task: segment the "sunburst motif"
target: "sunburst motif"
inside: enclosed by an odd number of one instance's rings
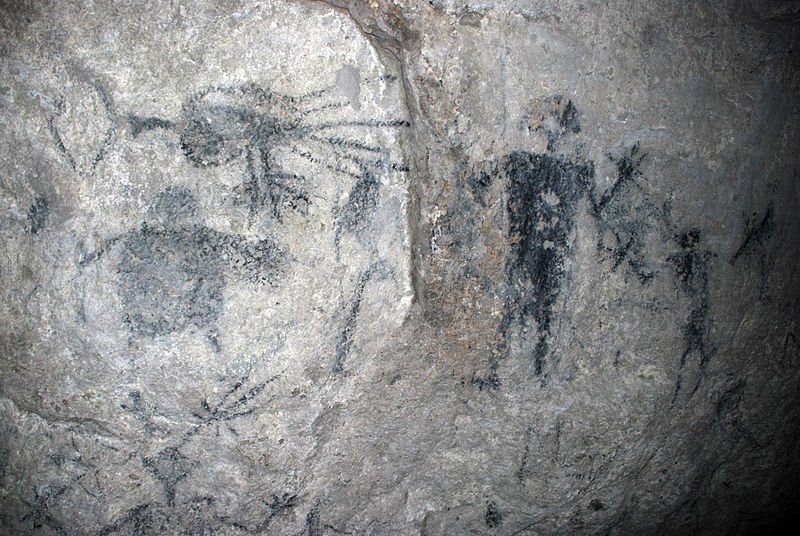
[[[238,189],[242,200],[249,206],[250,223],[265,208],[270,216],[281,222],[287,210],[305,212],[310,202],[306,176],[285,169],[278,163],[277,153],[287,151],[311,163],[362,182],[378,169],[406,170],[403,165],[391,162],[388,149],[367,142],[353,135],[353,131],[401,127],[410,125],[405,119],[353,119],[345,117],[349,102],[325,89],[299,96],[284,96],[252,83],[231,86],[216,86],[203,89],[189,98],[177,120],[132,116],[128,119],[133,136],[147,129],[168,128],[178,133],[183,154],[195,165],[201,167],[221,165],[239,158],[244,158],[246,169],[242,183]]]

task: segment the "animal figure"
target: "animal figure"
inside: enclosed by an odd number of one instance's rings
[[[206,332],[208,339],[216,351],[220,349],[216,324],[223,310],[223,294],[227,275],[237,276],[257,284],[276,284],[286,261],[285,249],[272,239],[249,240],[239,235],[222,233],[197,222],[197,205],[191,191],[178,187],[169,187],[157,195],[145,219],[139,227],[110,240],[107,248],[90,254],[81,259],[83,266],[98,259],[109,249],[118,246],[120,251],[117,258],[118,292],[125,308],[124,323],[130,328],[132,340],[141,336],[156,337],[181,331],[192,325]]]

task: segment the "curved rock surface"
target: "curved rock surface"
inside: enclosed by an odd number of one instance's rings
[[[792,519],[800,480],[800,332],[798,125],[800,2],[597,2],[334,0],[200,1],[182,6],[139,0],[132,2],[16,2],[0,7],[0,216],[0,533],[69,535],[196,534],[378,535],[763,534]]]

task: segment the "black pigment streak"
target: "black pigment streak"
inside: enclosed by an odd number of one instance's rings
[[[595,453],[582,451],[577,452],[571,448],[569,442],[564,442],[562,437],[564,425],[562,417],[557,417],[551,428],[543,429],[536,429],[532,426],[527,427],[522,440],[523,449],[520,463],[515,474],[520,485],[524,487],[528,478],[542,470],[541,463],[558,468],[565,477],[571,478],[587,486],[596,479],[601,472],[605,471],[609,460],[614,454]]]
[[[38,234],[46,225],[50,213],[49,205],[45,197],[40,194],[35,197],[33,204],[29,208],[27,216],[28,224],[28,230],[30,234]]]
[[[57,148],[65,157],[72,170],[76,170],[76,165],[74,159],[66,147],[55,123],[57,117],[63,113],[64,109],[63,99],[60,99],[56,105],[56,113],[48,117],[47,124],[48,122],[48,129]]]
[[[518,323],[527,329],[530,319],[536,323],[538,338],[533,354],[534,372],[540,379],[542,386],[546,384],[545,362],[549,349],[553,308],[559,293],[565,271],[564,259],[570,248],[570,239],[578,204],[593,175],[593,168],[589,165],[580,165],[554,155],[540,155],[518,152],[505,158],[502,166],[507,179],[510,254],[505,266],[508,285],[504,308],[504,316],[500,328],[502,336],[506,339],[513,324]]]
[[[646,234],[656,226],[672,230],[673,225],[668,202],[660,209],[643,188],[644,177],[639,167],[645,157],[638,142],[618,156],[609,155],[617,170],[617,179],[613,185],[600,194],[595,187],[590,191],[590,212],[598,227],[598,252],[612,260],[611,272],[623,265],[643,285],[649,284],[657,273],[651,266],[645,251]],[[701,231],[694,228],[665,239],[671,248],[677,247],[679,251],[668,256],[667,262],[673,269],[680,294],[689,301],[690,309],[682,329],[684,342],[672,405],[676,404],[679,397],[688,402],[698,389],[709,362],[715,351],[708,341],[710,328],[709,279],[711,252],[700,249]],[[770,207],[759,225],[753,226],[739,252],[745,251],[755,243],[766,239],[771,227],[772,212]],[[618,355],[613,364],[618,365]]]
[[[687,403],[698,389],[703,378],[709,361],[716,351],[708,341],[710,326],[709,287],[708,289],[711,252],[699,250],[701,235],[700,230],[695,228],[676,236],[675,241],[681,251],[667,257],[675,271],[679,289],[690,301],[690,310],[683,328],[684,349],[681,355],[675,390],[672,401],[673,407],[678,401],[679,397]]]
[[[377,208],[380,186],[376,173],[379,169],[405,172],[409,169],[401,163],[390,161],[388,149],[365,142],[357,135],[340,133],[342,128],[366,129],[407,127],[411,124],[403,119],[354,119],[347,117],[323,120],[319,113],[344,111],[348,104],[325,89],[297,97],[280,95],[252,83],[239,85],[207,87],[188,99],[178,119],[173,121],[152,117],[129,117],[130,132],[135,136],[146,130],[161,128],[172,129],[179,135],[182,152],[197,167],[219,166],[237,159],[245,161],[245,177],[236,189],[237,200],[248,204],[250,224],[265,211],[274,220],[281,223],[288,210],[305,216],[312,201],[305,177],[282,169],[274,159],[277,149],[286,150],[310,162],[355,180],[345,204],[332,207],[336,256],[339,260],[341,239],[345,233],[357,234],[364,230]],[[125,250],[131,253],[126,260],[134,269],[119,265],[131,282],[121,287],[129,310],[126,320],[132,331],[152,336],[182,330],[191,323],[208,331],[208,339],[218,349],[215,324],[223,308],[222,295],[224,281],[216,250],[220,249],[237,260],[237,268],[253,274],[252,268],[265,268],[263,260],[283,256],[283,249],[266,241],[255,244],[224,236],[200,226],[158,229],[159,236],[151,238],[154,231],[144,226],[126,237]],[[179,274],[184,291],[176,306],[164,313],[140,307],[145,301],[135,299],[150,287],[166,287],[160,272],[145,280],[135,275],[140,257],[155,258],[153,248],[164,241],[193,257],[180,264],[192,268]],[[344,328],[337,342],[334,371],[339,372],[350,349],[363,290],[363,283],[356,291]],[[193,262],[198,250],[204,252],[202,263]]]
[[[41,490],[34,488],[34,500],[33,504],[24,501],[30,510],[22,519],[22,523],[29,523],[36,534],[46,528],[60,535],[65,535],[68,533],[59,520],[54,517],[50,512],[51,507],[59,500],[60,496],[70,489],[67,485],[55,489],[49,486]]]
[[[146,118],[130,115],[128,118],[128,124],[131,135],[134,137],[138,136],[142,131],[157,129],[169,129],[173,127],[173,122],[156,117],[146,117]]]
[[[296,494],[284,493],[281,496],[273,495],[272,501],[268,506],[270,519],[296,506],[298,497]]]
[[[370,127],[410,127],[410,122],[406,120],[356,120],[354,121],[339,121],[319,124],[314,127],[316,129],[328,129],[345,126]]]
[[[270,214],[280,221],[288,208],[305,211],[309,203],[308,195],[302,185],[305,178],[275,169],[270,151],[276,143],[283,143],[299,133],[301,121],[300,111],[291,100],[283,98],[254,84],[245,84],[240,86],[207,88],[192,96],[184,106],[181,119],[180,145],[185,156],[196,166],[218,166],[245,154],[247,166],[247,173],[242,189],[248,201],[252,219],[261,208],[268,207]]]
[[[192,462],[185,456],[181,452],[178,447],[168,447],[163,449],[154,457],[142,457],[141,461],[144,467],[151,471],[162,486],[167,500],[167,504],[171,506],[174,505],[176,490],[176,486],[188,476],[193,466]]]
[[[582,130],[579,123],[577,110],[571,100],[569,100],[562,113],[559,123],[563,130],[578,133]]]
[[[769,276],[772,270],[773,260],[773,253],[767,248],[767,244],[773,239],[775,232],[774,202],[770,202],[760,220],[757,219],[757,213],[753,214],[752,218],[745,218],[745,238],[730,259],[730,264],[734,265],[743,259],[748,257],[756,263],[760,277],[760,282],[758,290],[758,300],[765,303],[767,297]]]
[[[98,532],[98,536],[122,535],[169,534],[216,534],[222,532],[227,528],[238,528],[236,523],[232,522],[225,516],[220,516],[214,512],[216,498],[207,496],[194,496],[176,505],[166,505],[156,502],[152,502],[138,505],[130,509],[120,518],[114,522],[107,525]]]
[[[648,232],[673,228],[669,204],[660,207],[650,197],[644,187],[645,178],[640,168],[645,156],[638,142],[619,153],[607,155],[618,173],[614,184],[601,192],[593,183],[594,169],[591,163],[583,164],[555,154],[554,148],[565,133],[580,131],[576,108],[570,101],[565,104],[555,97],[553,103],[561,106],[560,111],[539,117],[531,123],[547,134],[550,141],[547,155],[518,152],[507,156],[495,165],[473,173],[466,180],[472,202],[485,207],[487,190],[497,176],[505,176],[509,250],[505,265],[506,291],[503,316],[498,329],[501,341],[497,353],[502,356],[508,353],[512,330],[536,329],[537,337],[533,353],[534,373],[545,386],[548,378],[547,366],[554,306],[560,292],[565,272],[564,260],[570,249],[570,240],[578,203],[588,191],[589,212],[598,226],[598,253],[611,261],[611,272],[623,267],[643,285],[649,284],[657,274],[647,253]],[[708,281],[712,254],[699,248],[700,230],[693,229],[666,239],[667,244],[680,250],[667,258],[667,263],[673,267],[680,293],[689,301],[690,309],[682,329],[684,341],[673,404],[682,396],[689,400],[698,388],[714,350],[709,342],[710,321]],[[739,251],[744,252],[767,239],[772,227],[773,210],[770,206],[759,224],[749,226],[748,236]],[[482,389],[499,389],[498,359],[493,355],[485,376],[473,376],[472,383]],[[526,450],[518,475],[522,480],[530,452]],[[614,365],[618,367],[620,355],[614,356]]]
[[[790,331],[785,336],[782,351],[780,364],[784,367],[788,366],[796,360],[798,356],[798,352],[797,351],[800,346],[794,332]]]
[[[152,433],[157,429],[152,420],[152,418],[156,413],[144,399],[141,392],[137,390],[133,390],[128,393],[128,403],[119,404],[121,408],[131,414],[135,418],[143,423],[145,429],[148,433]]]
[[[336,374],[343,372],[344,364],[351,350],[353,339],[356,329],[358,317],[365,287],[372,275],[372,270],[368,269],[363,272],[357,284],[350,302],[350,305],[345,322],[337,338],[335,353],[335,360],[331,371]]]
[[[554,455],[557,459],[559,457],[561,448],[561,437],[563,425],[563,419],[560,417],[558,417],[555,422],[553,443],[554,445]]]
[[[629,149],[628,153],[618,157],[609,154],[608,158],[616,164],[618,176],[616,182],[597,199],[595,194],[593,201],[593,205],[598,210],[606,207],[615,197],[618,193],[637,179],[643,177],[639,167],[646,154],[640,154],[640,146],[638,142]]]
[[[493,528],[498,527],[502,525],[502,515],[496,505],[492,500],[487,503],[486,510],[484,516],[485,523],[489,528]]]
[[[266,172],[269,164],[265,159],[264,153],[248,149],[246,156],[248,176],[240,189],[248,200],[251,221],[262,208],[267,208],[271,216],[280,223],[283,219],[288,209],[306,216],[311,201],[303,185],[307,179],[299,175],[280,172]]]
[[[71,525],[64,518],[65,511],[64,503],[76,494],[84,493],[96,500],[100,499],[98,494],[101,487],[96,467],[92,463],[92,456],[84,456],[76,442],[74,429],[69,429],[69,443],[54,445],[46,456],[55,466],[54,470],[59,474],[58,482],[33,486],[30,500],[22,497],[20,499],[27,508],[27,512],[19,518],[20,529],[24,528],[23,534],[56,534],[61,535],[74,534]]]
[[[520,483],[524,482],[527,475],[528,470],[528,466],[530,458],[530,445],[525,444],[523,448],[523,452],[520,465],[517,472],[517,478]]]
[[[481,391],[486,390],[498,390],[502,384],[499,375],[499,364],[497,360],[493,358],[489,363],[487,372],[484,376],[472,375],[471,383]]]
[[[388,150],[336,133],[342,126],[369,129],[410,127],[408,120],[345,119],[321,122],[313,120],[319,111],[344,109],[343,103],[331,102],[325,90],[298,97],[281,96],[250,83],[238,86],[207,88],[189,98],[177,120],[130,116],[127,123],[133,138],[148,130],[169,129],[179,134],[181,151],[197,167],[219,166],[238,158],[246,160],[246,175],[239,189],[250,206],[251,218],[265,210],[280,223],[288,209],[303,214],[311,202],[304,177],[278,169],[273,152],[279,146],[336,172],[356,178],[346,204],[333,210],[339,232],[359,233],[377,205],[379,185],[375,170],[409,171],[406,165],[388,160]],[[192,325],[207,331],[208,338],[219,351],[215,325],[222,311],[225,278],[229,273],[255,283],[276,284],[284,272],[286,250],[273,239],[249,240],[240,235],[223,234],[202,224],[192,192],[171,185],[155,198],[145,220],[137,227],[119,236],[106,238],[99,249],[87,252],[81,243],[79,265],[82,269],[117,248],[118,292],[125,308],[125,321],[133,335],[156,336],[176,332]],[[230,528],[254,534],[266,533],[272,519],[295,508],[299,497],[294,493],[277,493],[265,505],[263,521],[252,527],[213,512],[215,497],[182,498],[180,492],[199,462],[190,458],[185,447],[207,428],[226,426],[236,436],[232,423],[255,412],[267,386],[280,375],[249,387],[247,375],[236,381],[216,403],[203,398],[193,416],[198,420],[172,444],[138,460],[163,488],[164,500],[138,504],[99,531],[99,535],[168,533],[212,534]],[[340,369],[350,349],[365,286],[372,275],[372,267],[364,272],[356,286],[336,354]],[[121,407],[143,423],[147,435],[164,426],[156,425],[159,409],[148,405],[140,391],[131,390]],[[47,497],[36,496],[42,506],[32,510],[26,520],[33,520],[34,528],[45,526],[62,535],[67,533],[46,510],[67,488]],[[49,119],[50,133],[74,170],[78,167],[57,130],[57,116],[63,112],[63,102],[57,114]],[[348,534],[329,525],[321,527],[317,508],[305,518],[309,536],[327,531]],[[35,235],[47,220],[47,204],[31,208],[29,230]],[[110,129],[92,163],[92,170],[103,157],[114,131]],[[332,151],[337,161],[333,166],[326,155],[316,156],[320,146]],[[105,106],[111,107],[107,97],[99,88]]]
[[[111,146],[112,139],[116,132],[114,125],[115,123],[115,119],[113,111],[113,104],[107,92],[102,86],[96,85],[95,87],[99,94],[104,105],[107,114],[112,126],[106,131],[99,150],[93,157],[91,167],[93,172],[97,165],[104,157]]]
[[[530,444],[534,430],[532,426],[529,426],[525,432],[523,441],[524,445],[520,465],[517,472],[518,481],[523,484],[530,471],[529,465],[531,453]]]
[[[201,403],[198,412],[194,415],[200,422],[185,433],[180,446],[182,446],[202,430],[212,425],[225,424],[231,432],[236,433],[230,423],[235,420],[249,415],[255,412],[256,408],[253,404],[257,398],[263,394],[267,386],[279,378],[282,372],[243,391],[244,386],[250,378],[246,376],[236,381],[226,392],[219,401],[213,407],[205,398]]]
[[[251,534],[266,534],[272,519],[284,512],[295,507],[297,503],[298,495],[291,493],[283,493],[281,496],[273,495],[271,503],[267,505],[267,512],[263,521],[252,528],[240,523],[231,523],[230,526]]]
[[[770,238],[774,229],[774,203],[770,201],[764,214],[759,223],[755,224],[753,220],[755,219],[755,213],[752,221],[748,219],[745,223],[747,229],[745,239],[730,260],[730,264],[734,264],[742,255],[753,251],[757,248],[764,245]]]
[[[109,121],[111,126],[104,132],[103,137],[99,142],[97,151],[92,156],[88,173],[94,173],[98,163],[102,161],[111,146],[112,140],[116,133],[114,108],[113,103],[106,89],[99,84],[90,81],[88,85],[99,96],[104,108],[105,119]],[[78,167],[75,156],[69,151],[64,142],[64,139],[56,123],[57,119],[63,115],[66,111],[66,106],[63,97],[56,102],[56,107],[55,112],[48,117],[47,122],[49,131],[58,150],[64,155],[73,171],[78,171]],[[88,120],[101,120],[102,118],[96,116]]]
[[[619,267],[625,265],[626,269],[642,284],[648,284],[653,280],[655,273],[650,267],[645,251],[646,233],[662,219],[659,209],[648,197],[641,184],[644,179],[640,166],[646,154],[642,153],[638,142],[618,156],[609,154],[609,158],[615,165],[618,174],[615,183],[601,194],[597,192],[596,186],[590,191],[591,213],[598,226],[598,253],[607,256],[612,262],[611,271],[615,272]]]

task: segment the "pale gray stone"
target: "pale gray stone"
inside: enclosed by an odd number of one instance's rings
[[[765,7],[753,0],[687,3],[349,0],[206,1],[177,5],[135,2],[7,3],[0,18],[0,205],[0,293],[0,534],[498,534],[761,534],[792,518],[800,477],[798,457],[798,243],[798,2]]]

